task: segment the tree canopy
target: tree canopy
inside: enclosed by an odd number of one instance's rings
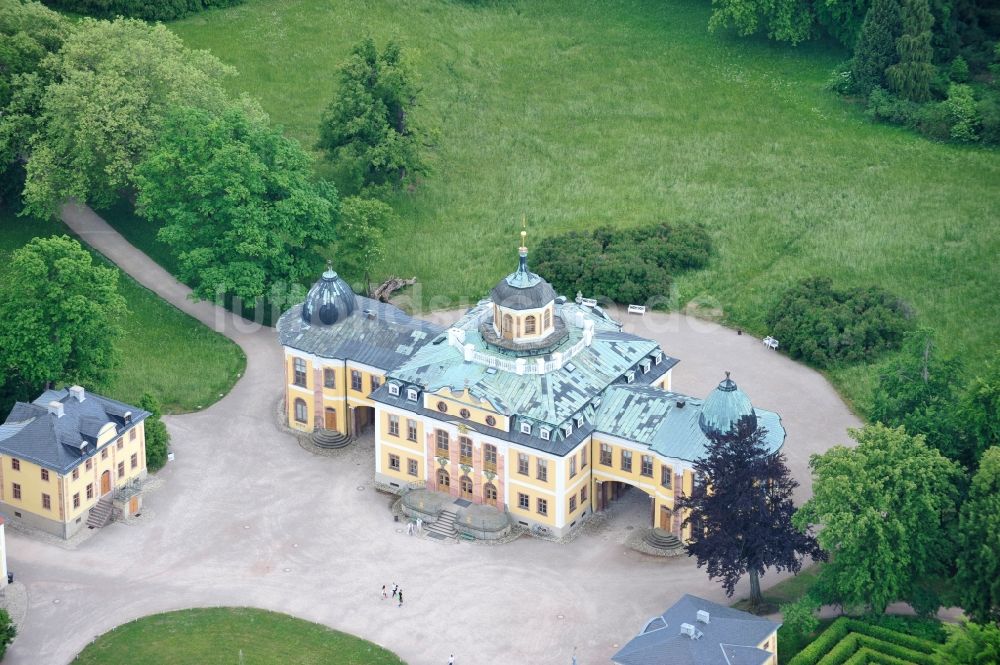
[[[969,494],[961,508],[958,531],[958,551],[956,584],[963,608],[974,621],[1000,623],[1000,447],[991,447],[983,456],[978,470],[973,477]]]
[[[714,0],[709,28],[716,29],[732,26],[741,36],[764,33],[771,39],[795,44],[824,33],[832,36],[846,46],[852,47],[871,0]]]
[[[745,575],[749,575],[751,583],[751,608],[758,608],[762,601],[759,579],[770,568],[798,572],[805,556],[824,558],[814,537],[792,526],[793,505],[792,494],[798,483],[791,477],[782,454],[770,454],[765,442],[766,428],[757,428],[751,431],[737,430],[722,436],[711,436],[705,456],[694,463],[694,471],[698,479],[689,495],[677,500],[676,509],[690,511],[683,524],[692,526],[691,539],[686,545],[687,555],[696,557],[699,567],[706,566],[710,577],[721,579],[727,595],[732,596],[737,583]]]
[[[185,106],[165,115],[156,145],[137,169],[138,211],[143,217],[163,224],[158,236],[178,255],[180,277],[190,285],[198,298],[211,298],[222,293],[250,302],[269,295],[276,284],[290,285],[313,276],[322,264],[317,250],[332,239],[338,200],[333,186],[312,182],[311,157],[295,142],[261,120],[233,107],[218,115]]]
[[[138,406],[152,414],[144,421],[144,427],[146,458],[147,467],[153,471],[158,470],[166,463],[169,444],[169,434],[161,418],[162,413],[158,401],[148,392],[142,395]]]
[[[234,71],[206,52],[186,49],[180,39],[161,24],[151,25],[138,20],[120,19],[111,22],[86,19],[78,22],[58,53],[44,61],[45,77],[51,81],[41,92],[37,129],[30,141],[24,197],[28,212],[41,215],[51,214],[68,196],[100,205],[112,203],[120,190],[134,187],[134,170],[156,141],[167,110],[183,104],[218,111],[229,105],[221,80]]]
[[[427,170],[421,151],[427,135],[414,121],[412,115],[417,104],[418,90],[412,71],[399,44],[391,40],[380,53],[372,37],[367,37],[353,47],[351,54],[339,69],[339,84],[332,101],[322,115],[317,145],[339,169],[345,190],[355,192],[367,187],[400,186]]]
[[[118,271],[114,269],[95,264],[92,256],[76,241],[66,236],[37,238],[14,252],[0,290],[0,367],[8,382],[18,383],[30,394],[54,382],[81,383],[100,381],[118,360],[114,344],[122,333],[121,322],[126,313],[125,301],[118,291]]]
[[[926,445],[923,436],[910,436],[903,428],[891,429],[879,423],[849,433],[858,443],[856,449],[838,445],[822,455],[813,455],[809,463],[814,476],[813,495],[798,511],[793,520],[800,529],[819,524],[818,541],[832,559],[822,568],[816,589],[822,601],[882,613],[889,603],[906,599],[921,613],[935,612],[939,603],[932,591],[932,582],[947,573],[954,554],[952,537],[961,477],[960,467]]]
[[[342,200],[334,250],[337,271],[350,282],[368,281],[371,273],[383,259],[385,254],[385,234],[388,226],[395,218],[395,214],[390,206],[378,200],[355,197],[349,197]]]

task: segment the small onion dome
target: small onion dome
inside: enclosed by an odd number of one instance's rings
[[[523,244],[519,249],[519,265],[517,270],[500,281],[491,291],[491,300],[498,306],[514,310],[538,309],[554,301],[556,294],[552,286],[538,275],[529,271],[527,264],[527,249]],[[522,244],[524,235],[522,231]]]
[[[351,288],[332,268],[328,261],[327,269],[309,291],[303,304],[302,311],[302,318],[306,323],[314,325],[332,325],[346,318],[356,309],[356,295]]]
[[[726,377],[704,401],[699,419],[699,424],[703,432],[707,435],[724,435],[729,433],[735,428],[740,430],[746,428],[753,432],[757,426],[757,417],[750,401],[747,396],[730,377],[730,373],[726,371]]]

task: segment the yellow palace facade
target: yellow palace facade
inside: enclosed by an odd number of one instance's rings
[[[748,422],[767,428],[769,445],[777,451],[785,437],[778,415],[755,408],[728,375],[705,400],[672,392],[671,371],[678,361],[664,353],[657,342],[623,332],[621,325],[600,308],[557,296],[550,284],[527,268],[527,249],[521,244],[518,268],[496,285],[489,295],[447,330],[410,317],[396,308],[357,295],[329,269],[301,303],[284,314],[277,326],[286,357],[286,402],[289,427],[319,437],[351,437],[370,430],[375,436],[374,474],[380,487],[400,494],[417,487],[435,490],[507,513],[511,522],[562,536],[593,512],[603,510],[629,485],[649,496],[650,524],[684,537],[673,502],[693,487],[693,462],[701,456],[709,436]]]

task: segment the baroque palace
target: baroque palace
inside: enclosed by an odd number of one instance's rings
[[[498,283],[489,295],[447,330],[409,316],[397,308],[358,295],[330,268],[301,303],[283,314],[276,327],[286,355],[285,400],[289,427],[319,437],[349,437],[374,430],[376,482],[400,494],[416,488],[435,490],[508,512],[511,523],[544,528],[554,535],[564,535],[590,513],[603,510],[629,485],[650,496],[650,524],[682,537],[680,516],[673,513],[675,497],[693,488],[693,462],[701,456],[712,432],[726,433],[737,423],[766,428],[769,447],[777,452],[786,437],[778,414],[756,409],[728,375],[705,400],[671,392],[671,370],[679,361],[665,354],[657,342],[627,333],[603,309],[557,296],[550,284],[529,270],[523,231],[517,269]]]

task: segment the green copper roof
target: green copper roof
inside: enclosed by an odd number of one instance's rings
[[[705,400],[699,419],[699,425],[706,435],[714,434],[718,435],[727,434],[735,427],[746,427],[752,430],[757,426],[757,417],[749,399],[730,377],[729,372],[726,372],[726,377],[718,386]]]

